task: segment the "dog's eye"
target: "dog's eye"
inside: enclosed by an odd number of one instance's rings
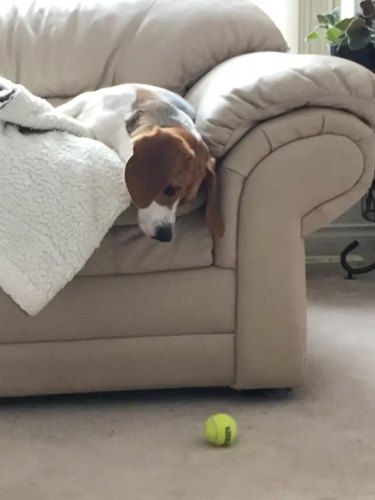
[[[176,194],[177,190],[177,189],[171,186],[168,186],[163,192],[165,196],[172,197]]]

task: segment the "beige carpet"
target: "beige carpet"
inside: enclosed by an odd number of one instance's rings
[[[285,401],[269,398],[244,398],[228,391],[183,391],[85,396],[34,400],[4,401],[0,403],[0,500],[9,500],[246,500],[375,500],[375,276],[351,282],[313,271],[309,273],[309,347],[310,367],[307,385]],[[202,422],[210,413],[228,411],[239,420],[240,437],[237,445],[230,449],[215,449],[205,445],[201,439]]]

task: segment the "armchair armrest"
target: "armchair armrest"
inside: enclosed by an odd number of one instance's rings
[[[353,63],[329,56],[306,56],[275,53],[254,53],[231,59],[212,70],[189,91],[187,99],[196,109],[197,126],[216,157],[222,157],[220,172],[221,202],[225,225],[225,236],[215,242],[215,266],[236,270],[236,377],[233,385],[238,389],[269,387],[293,387],[302,383],[305,366],[306,304],[304,236],[332,220],[352,205],[364,194],[374,175],[375,79],[369,71]]]
[[[271,52],[259,52],[235,57],[221,64],[207,74],[191,88],[185,98],[196,108],[197,126],[216,157],[221,157],[250,130],[263,121],[296,109],[306,107],[326,107],[348,111],[375,128],[375,78],[367,69],[346,60],[330,56],[298,55]]]
[[[220,170],[221,198],[226,231],[224,237],[215,242],[215,266],[236,270],[236,377],[233,386],[238,389],[292,387],[303,383],[305,366],[306,302],[304,236],[335,218],[356,202],[364,193],[370,184],[374,174],[374,131],[355,116],[347,112],[323,108],[296,110],[260,124],[244,136],[223,159]]]

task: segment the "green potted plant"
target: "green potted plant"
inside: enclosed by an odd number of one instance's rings
[[[366,67],[371,70],[375,70],[375,31],[374,27],[375,17],[375,6],[373,0],[363,0],[360,5],[362,12],[351,18],[340,19],[340,9],[338,8],[331,13],[317,16],[318,24],[310,34],[306,38],[307,41],[315,40],[321,37],[322,33],[330,48],[331,54],[354,61]]]

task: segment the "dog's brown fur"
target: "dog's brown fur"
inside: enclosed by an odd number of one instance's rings
[[[218,189],[215,170],[215,160],[210,154],[206,145],[187,129],[180,127],[167,127],[163,128],[156,126],[148,131],[135,134],[134,145],[134,154],[127,164],[125,180],[133,201],[140,208],[145,208],[155,201],[161,205],[172,206],[178,198],[181,204],[191,201],[195,198],[203,181],[207,178],[208,199],[206,211],[206,220],[209,228],[217,236],[222,236],[224,232],[224,227],[220,211]]]

